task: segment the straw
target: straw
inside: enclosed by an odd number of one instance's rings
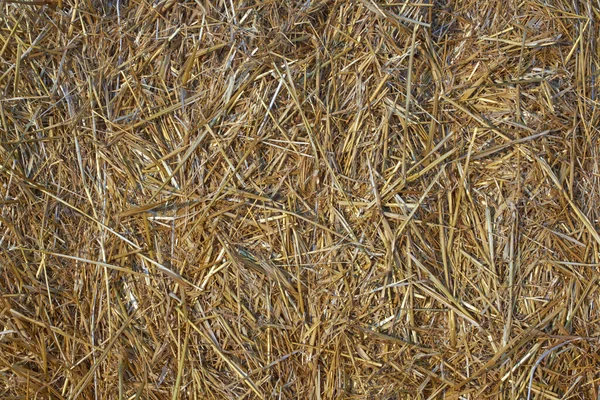
[[[455,1],[313,0],[291,1],[4,0],[0,6],[0,398],[105,399],[590,399],[599,397],[600,168],[597,37],[600,9],[596,1]]]

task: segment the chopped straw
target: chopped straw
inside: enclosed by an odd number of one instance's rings
[[[0,8],[0,399],[333,399],[595,399],[600,397],[600,210],[600,151],[598,99],[600,4],[594,0],[517,1],[265,0],[2,0]]]

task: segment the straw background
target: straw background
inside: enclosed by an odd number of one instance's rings
[[[600,5],[596,0],[453,1],[315,0],[155,0],[0,1],[0,398],[5,399],[443,399],[595,399],[600,396],[599,215],[600,184],[598,88]]]

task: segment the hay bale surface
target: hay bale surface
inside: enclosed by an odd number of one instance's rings
[[[593,1],[451,1],[313,0],[303,1],[189,0],[3,0],[0,16],[0,398],[105,399],[345,398],[350,399],[571,399],[598,398],[599,274],[599,235],[598,42],[600,8]]]

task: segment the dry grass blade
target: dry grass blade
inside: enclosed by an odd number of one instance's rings
[[[600,114],[598,105],[600,4],[593,0],[520,1],[262,0],[175,0],[0,0],[0,399],[50,398],[55,399],[560,399],[599,398],[600,290]]]

